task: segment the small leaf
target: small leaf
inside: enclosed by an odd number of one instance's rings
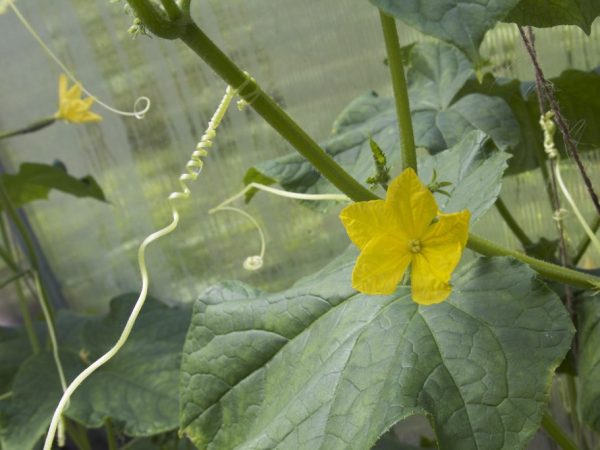
[[[180,389],[181,401],[181,430],[201,449],[279,448],[289,450],[346,450],[371,448],[381,434],[398,421],[413,414],[430,415],[442,450],[522,449],[538,430],[547,400],[551,377],[570,346],[573,330],[567,312],[557,296],[538,281],[529,267],[505,258],[480,258],[458,271],[453,278],[454,290],[448,301],[431,307],[419,306],[410,300],[410,289],[401,287],[391,296],[367,296],[351,290],[350,281],[354,261],[352,252],[318,273],[299,282],[285,292],[268,294],[234,281],[213,286],[196,302],[184,349]]]
[[[70,175],[61,166],[36,163],[22,163],[17,174],[6,174],[0,175],[0,180],[4,185],[14,205],[18,207],[35,200],[47,199],[49,192],[53,189],[78,197],[88,197],[103,201],[107,201],[100,187],[93,177],[89,176],[78,179]]]
[[[508,165],[506,161],[511,157],[508,153],[500,151],[490,144],[489,139],[483,132],[472,131],[460,142],[452,148],[432,156],[428,155],[419,157],[419,175],[422,180],[430,179],[434,172],[443,174],[444,184],[446,189],[437,189],[434,194],[440,208],[444,212],[457,212],[467,208],[471,213],[471,223],[475,223],[495,202],[501,190],[503,172]]]

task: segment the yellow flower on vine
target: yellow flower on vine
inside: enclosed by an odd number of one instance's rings
[[[58,120],[62,120],[73,123],[97,122],[102,120],[102,116],[89,111],[94,102],[94,98],[90,97],[83,99],[81,98],[82,92],[81,84],[76,84],[69,88],[67,85],[67,75],[61,74],[59,78],[59,108],[54,117]]]
[[[394,292],[409,265],[412,266],[411,277],[412,297],[415,302],[427,305],[442,302],[451,294],[450,277],[459,262],[467,240],[470,215],[469,210],[448,214],[440,213],[434,196],[420,180],[412,169],[407,169],[390,183],[386,199],[355,203],[343,209],[340,217],[351,240],[361,251],[352,274],[352,285],[354,289],[367,294],[390,294]]]

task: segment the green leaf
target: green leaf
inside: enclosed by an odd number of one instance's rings
[[[444,191],[449,192],[450,196],[434,193],[440,209],[445,212],[457,212],[467,208],[471,213],[471,223],[473,223],[487,211],[495,202],[501,190],[503,172],[507,166],[507,161],[510,155],[495,148],[484,133],[477,131],[472,131],[460,142],[452,148],[433,156],[427,156],[419,158],[419,177],[425,182],[433,177],[434,171],[439,174],[443,172],[443,176],[438,175],[438,182],[451,182],[451,185],[444,187]]]
[[[591,34],[591,26],[596,17],[600,16],[600,3],[596,0],[521,0],[519,4],[514,8],[504,20],[506,22],[514,22],[520,25],[524,26],[528,25],[541,28],[562,25],[578,25],[587,35]]]
[[[568,350],[574,330],[559,298],[536,279],[527,266],[505,258],[479,258],[454,274],[454,292],[448,301],[427,308],[411,301],[409,288],[401,287],[391,296],[365,296],[350,289],[353,262],[346,257],[281,293],[268,294],[236,282],[222,283],[210,289],[196,302],[183,353],[181,384],[181,428],[200,449],[363,449],[370,448],[384,431],[401,419],[414,414],[430,415],[442,449],[522,449],[538,429],[545,408],[552,374]]]
[[[0,396],[11,390],[12,381],[21,363],[31,355],[32,349],[24,329],[0,328]]]
[[[486,31],[494,27],[497,22],[502,20],[521,0],[378,0],[369,0],[378,8],[424,33],[446,41],[460,48],[474,61],[479,61],[478,49]]]
[[[51,165],[36,163],[22,163],[17,174],[6,174],[0,175],[0,180],[4,185],[14,205],[18,207],[35,200],[47,199],[49,192],[53,189],[78,197],[89,197],[102,201],[106,201],[102,190],[94,178],[89,175],[79,179],[68,174],[61,164]]]
[[[598,406],[600,399],[600,348],[600,304],[598,296],[591,294],[577,300],[578,331],[580,354],[578,359],[579,363],[578,371],[579,377],[578,403],[579,409],[578,414],[581,419],[597,432],[600,432],[600,410]]]
[[[0,428],[3,432],[0,436],[0,441],[5,448],[13,450],[31,450],[37,442],[46,432],[55,408],[59,401],[62,392],[55,364],[51,352],[45,351],[32,356],[21,366],[15,378],[12,390],[13,394],[0,411]],[[72,351],[65,351],[60,354],[61,360],[67,379],[71,380],[85,367],[77,354]]]
[[[177,390],[181,352],[189,319],[189,313],[180,309],[170,308],[156,300],[148,299],[129,339],[118,355],[95,373],[77,392],[67,412],[69,417],[89,427],[101,427],[107,417],[124,424],[124,433],[130,436],[148,436],[176,428],[178,424],[178,403]],[[82,338],[85,351],[89,352],[89,360],[94,360],[114,345],[131,311],[137,295],[125,295],[112,300],[109,314],[100,321],[92,322],[85,327]]]
[[[407,74],[416,144],[436,153],[458,144],[467,133],[474,130],[480,130],[488,134],[499,148],[506,150],[517,145],[519,137],[518,126],[510,109],[502,99],[475,94],[465,96],[454,102],[456,95],[473,72],[468,61],[458,50],[443,42],[414,44],[408,55],[410,63]],[[347,171],[357,180],[364,181],[376,172],[370,148],[370,139],[374,140],[383,151],[389,165],[399,164],[400,146],[394,102],[388,98],[381,98],[372,92],[352,101],[335,122],[333,128],[333,136],[322,144],[323,148]],[[311,164],[298,154],[294,153],[272,160],[260,163],[248,171],[245,182],[253,181],[257,174],[277,182],[286,190],[311,193],[335,193],[335,188],[314,169]],[[440,169],[440,177],[444,174]]]
[[[174,429],[178,426],[178,404],[177,391],[181,354],[186,328],[189,322],[189,312],[175,309],[149,298],[140,315],[129,340],[115,358],[97,371],[76,391],[66,412],[66,416],[88,427],[100,427],[108,417],[121,424],[125,433],[131,436],[148,436]],[[0,409],[1,444],[12,450],[31,450],[40,437],[45,433],[62,392],[53,358],[49,352],[42,352],[29,358],[20,368],[14,379],[12,395]],[[60,312],[57,322],[62,363],[68,380],[72,380],[91,361],[98,357],[114,344],[132,308],[137,295],[123,295],[112,300],[110,313],[101,319]]]
[[[533,83],[516,80],[496,79],[488,73],[480,83],[474,79],[469,80],[458,95],[459,98],[477,93],[502,98],[510,107],[520,126],[518,131],[520,135],[519,144],[510,152],[515,156],[510,162],[508,173],[513,174],[539,167],[539,151],[543,156],[543,135],[540,130],[538,101]],[[580,152],[596,149],[600,143],[600,73],[595,71],[589,72],[574,70],[567,70],[558,77],[550,80],[556,90],[556,96],[565,117],[571,125],[571,132],[578,142],[578,148]],[[564,146],[557,132],[557,146],[562,155],[565,156]]]

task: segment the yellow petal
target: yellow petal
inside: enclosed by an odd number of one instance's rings
[[[82,90],[80,85],[76,83],[68,90],[65,96],[68,100],[75,101],[80,99]]]
[[[386,208],[392,212],[397,227],[405,231],[405,232],[410,239],[420,239],[436,215],[438,210],[436,202],[432,194],[428,189],[419,179],[413,170],[409,168],[405,170],[395,179],[390,184],[387,193],[386,204]]]
[[[85,112],[81,118],[80,122],[98,122],[103,120],[102,116],[99,115],[95,113],[87,111],[88,112]]]
[[[364,247],[373,237],[387,233],[394,234],[393,226],[393,221],[390,217],[390,213],[386,209],[384,200],[375,200],[371,201],[354,203],[344,208],[340,214],[340,218],[351,240],[359,249],[363,249]]]
[[[412,258],[412,254],[409,252],[407,244],[389,235],[382,235],[373,239],[365,246],[357,260],[352,276],[352,285],[354,289],[367,294],[378,295],[390,294],[394,292]]]
[[[426,258],[421,254],[417,254],[413,259],[411,278],[412,299],[417,303],[425,305],[429,305],[439,303],[447,299],[450,294],[452,289],[447,280],[443,280],[438,278],[432,268],[432,266]]]
[[[456,267],[460,260],[468,237],[468,228],[470,217],[470,212],[466,210],[461,212],[449,214],[444,214],[440,215],[438,221],[430,226],[421,240],[421,254],[429,263],[433,272],[438,279],[445,281],[449,281],[452,273]]]

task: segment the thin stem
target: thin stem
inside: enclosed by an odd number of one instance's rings
[[[600,288],[600,278],[595,276],[569,269],[528,256],[520,252],[503,247],[484,238],[471,233],[467,243],[467,247],[474,251],[486,256],[507,256],[512,257],[528,265],[534,270],[539,273],[542,277],[569,285],[586,289],[596,289]]]
[[[499,196],[495,204],[498,211],[508,226],[520,242],[524,249],[534,244],[517,222],[514,217],[501,198]]]
[[[542,420],[542,426],[545,430],[563,450],[579,450],[577,446],[569,436],[564,432],[553,418],[547,413],[544,413]]]
[[[0,203],[16,227],[24,242],[27,250],[27,256],[29,261],[35,273],[40,273],[40,266],[37,254],[34,247],[32,239],[20,216],[17,212],[0,178]],[[49,316],[53,322],[54,317],[53,310],[48,299],[47,294],[44,287],[42,285],[40,292],[40,302],[43,302],[49,312]]]
[[[106,435],[108,443],[108,449],[111,450],[117,450],[118,446],[115,432],[114,427],[111,420],[110,419],[106,419],[105,421],[105,425]]]
[[[180,17],[182,12],[177,5],[174,0],[161,0],[161,3],[171,21],[175,21]]]
[[[399,128],[399,134],[401,145],[402,165],[402,169],[411,168],[417,173],[417,162],[415,144],[408,92],[401,52],[395,19],[380,10],[380,19],[386,47],[388,63],[390,71],[394,95]]]
[[[29,275],[30,271],[23,271],[15,274],[9,277],[0,283],[0,289],[1,289],[25,276]]]
[[[40,345],[38,337],[33,327],[33,323],[26,299],[20,284],[20,278],[17,278],[16,290],[20,312],[23,320],[24,325],[33,353],[36,354],[40,351]],[[6,248],[6,253],[3,258],[9,267],[15,272],[23,272],[15,261],[6,224],[3,213],[0,217],[0,233],[3,243]]]
[[[80,450],[92,450],[92,448],[87,435],[87,431],[82,427],[78,424],[70,420],[65,420],[66,430],[68,435],[78,448]]]
[[[590,237],[586,235],[582,241],[577,247],[577,251],[573,259],[573,264],[576,265],[578,264],[584,255],[588,248],[591,243]],[[600,227],[600,216],[597,216],[590,227],[595,235]]]
[[[56,117],[48,117],[35,122],[21,129],[3,132],[0,132],[0,140],[15,136],[34,132],[49,126],[56,122]]]
[[[8,400],[9,399],[13,396],[13,392],[12,391],[8,391],[8,392],[1,394],[0,395],[0,401]]]
[[[567,374],[565,374],[565,378],[567,394],[568,409],[569,413],[568,416],[571,423],[572,429],[575,435],[575,442],[584,448],[587,448],[577,410],[577,389],[575,377]]]

